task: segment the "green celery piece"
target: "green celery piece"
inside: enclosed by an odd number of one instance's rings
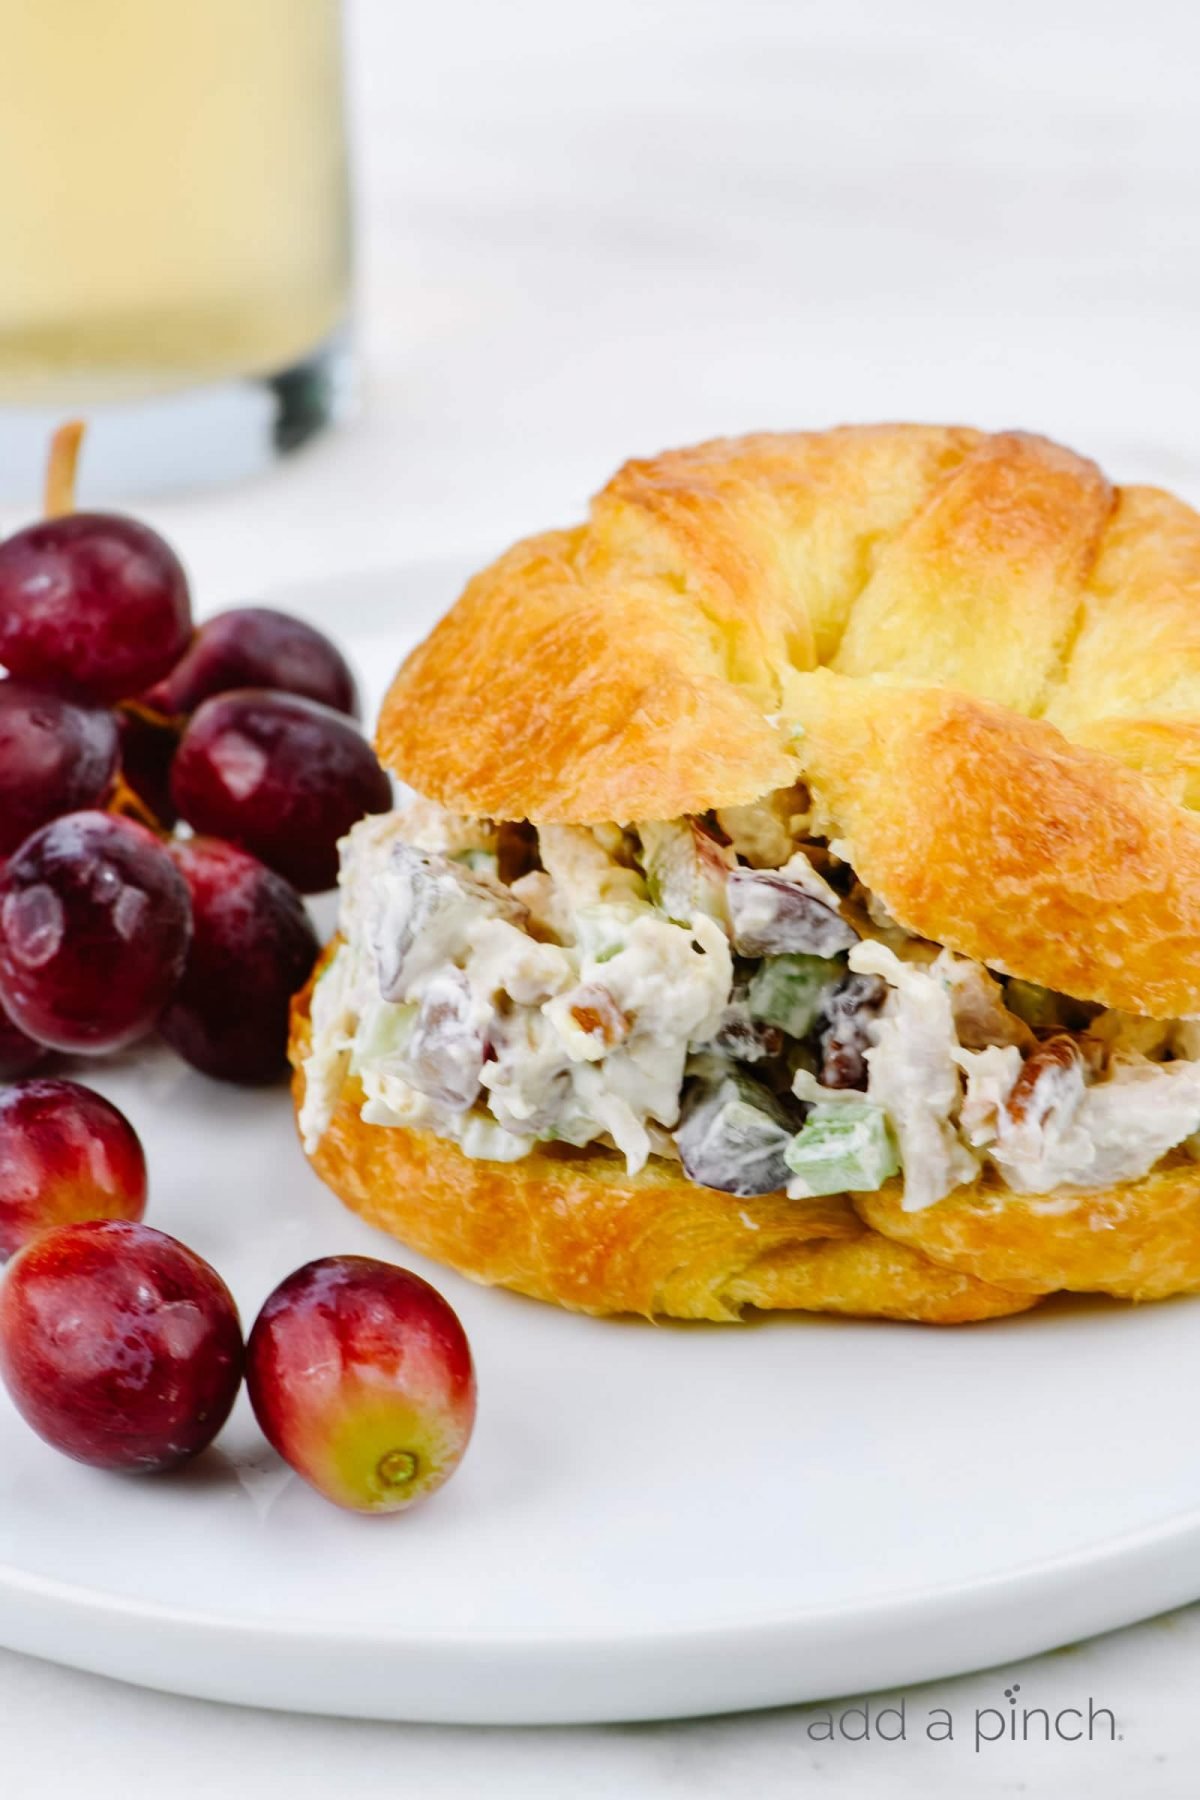
[[[398,1005],[379,1002],[360,1021],[353,1045],[351,1068],[357,1074],[367,1063],[388,1059],[402,1052],[411,1033],[418,1010],[417,1003]]]
[[[696,887],[697,861],[692,833],[686,823],[648,823],[641,832],[644,874],[651,904],[676,922],[687,923],[690,919]]]
[[[871,1102],[845,1102],[814,1105],[804,1125],[784,1150],[784,1160],[802,1186],[799,1198],[847,1192],[876,1191],[890,1177],[899,1172],[900,1163],[883,1110]]]
[[[777,1027],[795,1039],[804,1038],[815,1024],[820,1008],[821,997],[832,981],[841,977],[843,962],[802,953],[788,953],[762,958],[751,979],[746,1000],[752,1018]]]
[[[1013,977],[1005,985],[1003,998],[1006,1008],[1031,1027],[1052,1027],[1062,1023],[1062,1011],[1059,998],[1052,990]]]
[[[499,859],[496,853],[477,848],[468,848],[452,854],[451,860],[468,868],[472,873],[489,875],[498,878]]]

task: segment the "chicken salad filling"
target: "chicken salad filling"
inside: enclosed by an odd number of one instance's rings
[[[596,827],[510,824],[458,817],[422,800],[359,823],[342,845],[341,940],[315,988],[301,1130],[311,1151],[325,1132],[348,1074],[361,1082],[365,1122],[430,1130],[478,1159],[517,1161],[540,1145],[612,1148],[635,1174],[652,1156],[674,1159],[695,1183],[742,1197],[784,1191],[794,1199],[876,1189],[900,1175],[906,1210],[924,1209],[990,1170],[1015,1193],[1055,1195],[1139,1177],[1175,1148],[1200,1156],[1200,1021],[1156,1021],[1101,1009],[1007,977],[902,930],[832,845],[813,837],[803,788],[694,819]]]

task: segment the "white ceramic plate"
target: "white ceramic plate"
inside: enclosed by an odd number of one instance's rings
[[[804,1318],[774,1319],[740,1329],[590,1321],[470,1284],[407,1253],[346,1214],[311,1174],[295,1142],[287,1099],[218,1087],[150,1049],[86,1073],[130,1114],[146,1140],[153,1182],[149,1218],[208,1256],[233,1284],[247,1324],[273,1283],[313,1255],[351,1250],[397,1257],[435,1281],[460,1311],[475,1350],[482,1394],[477,1434],[460,1474],[432,1503],[398,1520],[362,1520],[336,1512],[289,1474],[260,1440],[244,1397],[218,1446],[179,1478],[123,1480],[80,1468],[41,1445],[0,1396],[0,1639],[8,1646],[122,1678],[211,1698],[314,1711],[437,1721],[529,1723],[649,1718],[770,1705],[922,1680],[1024,1655],[1146,1615],[1200,1595],[1200,1437],[1189,1415],[1200,1346],[1200,1305],[1052,1305],[1024,1318],[954,1331]],[[334,623],[378,697],[402,649],[453,596],[460,570],[424,567],[280,597]]]

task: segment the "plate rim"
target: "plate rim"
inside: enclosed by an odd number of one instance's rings
[[[1076,1574],[1095,1574],[1097,1565],[1153,1553],[1194,1535],[1200,1547],[1200,1502],[1146,1525],[1058,1553],[958,1581],[897,1588],[848,1605],[834,1602],[693,1624],[615,1628],[573,1636],[556,1633],[507,1633],[484,1629],[477,1632],[427,1630],[404,1632],[382,1623],[363,1626],[336,1620],[269,1621],[252,1615],[227,1614],[127,1596],[27,1570],[7,1560],[0,1561],[0,1591],[24,1592],[89,1610],[103,1610],[208,1629],[228,1630],[240,1636],[269,1635],[307,1640],[313,1637],[379,1642],[393,1648],[421,1649],[433,1642],[447,1649],[586,1649],[603,1642],[618,1646],[633,1642],[659,1648],[682,1642],[752,1634],[763,1629],[794,1629],[851,1619],[958,1603],[969,1595]],[[391,1520],[392,1529],[404,1530],[401,1522]],[[1197,1565],[1197,1595],[1200,1599],[1200,1569]],[[363,1522],[378,1530],[378,1522]]]
[[[27,1603],[23,1621],[6,1606],[0,1637],[7,1648],[158,1690],[273,1710],[466,1725],[564,1725],[704,1716],[912,1687],[1056,1649],[1185,1603],[1200,1593],[1200,1506],[1109,1539],[982,1577],[893,1593],[851,1606],[826,1605],[711,1625],[580,1635],[409,1632],[379,1625],[245,1619],[119,1596],[0,1563],[0,1596]],[[64,1623],[84,1628],[48,1650],[38,1624],[53,1630]],[[132,1635],[133,1651],[96,1634],[114,1628]],[[330,1649],[342,1651],[341,1676],[328,1682]],[[581,1685],[581,1676],[609,1679],[600,1695]],[[485,1673],[496,1685],[481,1699],[475,1684]],[[524,1699],[524,1684],[537,1684],[535,1701]],[[927,1639],[915,1651],[909,1641],[915,1633]]]

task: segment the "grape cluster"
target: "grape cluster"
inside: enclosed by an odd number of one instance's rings
[[[153,1029],[193,1067],[223,1080],[258,1085],[285,1074],[289,1001],[311,973],[319,946],[301,896],[333,885],[337,841],[364,812],[387,809],[391,787],[356,724],[359,700],[348,664],[327,637],[290,615],[259,608],[232,609],[193,631],[186,574],[165,541],[136,520],[69,509],[80,428],[64,427],[53,444],[45,520],[0,542],[0,759],[0,1084],[0,1244],[0,1259],[14,1258],[0,1287],[0,1375],[22,1417],[54,1447],[97,1468],[162,1471],[196,1456],[222,1428],[244,1379],[266,1437],[305,1480],[336,1504],[367,1512],[400,1511],[447,1480],[467,1446],[475,1411],[475,1376],[465,1333],[448,1303],[417,1276],[369,1258],[328,1257],[292,1274],[268,1299],[247,1345],[227,1286],[195,1251],[141,1222],[147,1199],[146,1161],[134,1126],[104,1098],[75,1082],[32,1074],[54,1050],[89,1055],[125,1047]]]
[[[347,662],[327,636],[287,614],[253,606],[226,611],[194,630],[186,572],[170,547],[148,525],[118,515],[71,511],[59,442],[52,460],[47,517],[0,542],[0,785],[0,1080],[28,1073],[52,1050],[89,1054],[121,1049],[157,1026],[181,1056],[211,1076],[243,1083],[271,1082],[285,1074],[288,1000],[309,975],[319,947],[299,895],[331,886],[336,876],[338,840],[363,813],[388,808],[391,786],[357,725],[358,695]]]

